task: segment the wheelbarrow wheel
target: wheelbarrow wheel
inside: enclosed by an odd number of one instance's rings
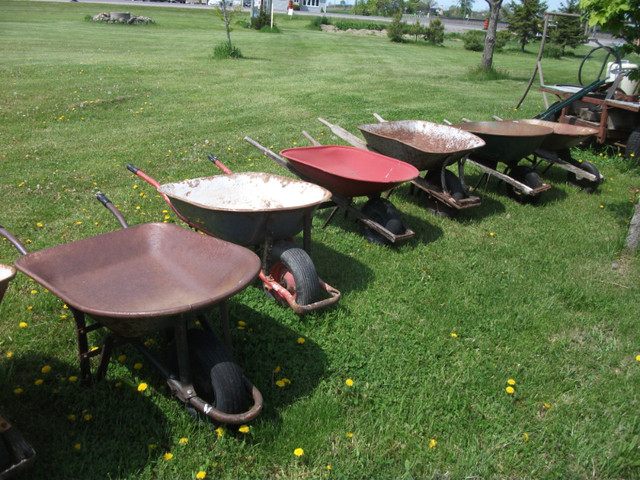
[[[272,278],[278,283],[288,290],[294,297],[297,304],[302,305],[308,305],[317,301],[320,297],[320,284],[317,272],[312,260],[305,250],[291,242],[279,241],[273,245],[271,252],[272,263],[269,272]]]
[[[404,228],[401,219],[400,213],[394,205],[388,200],[380,197],[369,199],[362,208],[362,213],[374,221],[381,225],[394,234],[399,234],[403,232]],[[369,242],[381,245],[386,245],[392,243],[387,238],[363,224],[363,235]]]
[[[581,188],[588,193],[592,193],[596,191],[601,182],[600,174],[596,166],[589,162],[583,162],[579,164],[579,167],[587,172],[592,174],[596,176],[598,180],[592,181],[584,178],[577,180],[575,173],[571,172],[567,172],[567,182],[568,182]]]
[[[633,158],[637,164],[640,164],[640,125],[629,135],[626,146],[625,151],[625,156],[628,158]]]
[[[533,168],[523,165],[516,165],[515,167],[511,168],[508,174],[509,176],[532,189],[538,188],[543,185],[540,176]],[[512,198],[521,203],[533,203],[537,201],[537,196],[528,195],[523,192],[512,185],[505,183],[506,187],[507,195]]]
[[[457,201],[464,199],[467,196],[460,180],[454,173],[449,170],[445,170],[445,183],[448,193]],[[425,176],[426,180],[434,185],[441,186],[440,171],[429,171]]]
[[[242,371],[234,361],[230,352],[224,343],[212,332],[195,328],[189,330],[187,334],[192,378],[198,396],[212,405],[217,409],[225,413],[235,414],[245,412],[248,404],[248,393],[246,388]]]

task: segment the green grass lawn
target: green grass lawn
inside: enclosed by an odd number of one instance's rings
[[[72,317],[59,299],[20,273],[11,284],[0,309],[0,406],[36,448],[37,462],[24,478],[194,478],[201,471],[209,478],[640,478],[640,375],[638,318],[639,259],[621,255],[634,205],[631,185],[640,185],[639,168],[621,158],[616,148],[574,149],[574,157],[596,163],[606,180],[592,196],[565,183],[565,172],[553,167],[543,178],[554,187],[535,205],[520,205],[505,195],[503,185],[491,182],[480,206],[450,219],[435,216],[403,185],[390,197],[417,236],[406,244],[389,248],[366,243],[353,219],[340,215],[324,230],[327,209],[315,214],[311,254],[320,276],[343,292],[339,306],[302,317],[266,298],[258,283],[230,300],[235,359],[265,396],[265,409],[246,434],[215,430],[194,421],[170,395],[160,375],[133,349],[123,346],[111,363],[106,380],[85,389],[72,379],[79,374]],[[511,48],[494,56],[495,67],[506,73],[504,80],[481,81],[470,72],[480,63],[480,54],[463,50],[461,41],[446,41],[444,47],[391,43],[386,37],[331,34],[307,29],[310,17],[275,17],[282,34],[259,33],[236,25],[231,38],[246,58],[232,61],[212,60],[213,47],[226,39],[223,24],[210,10],[155,7],[133,2],[126,10],[153,18],[155,25],[134,27],[90,23],[84,17],[116,8],[108,5],[0,0],[0,182],[2,194],[0,221],[33,251],[117,229],[117,222],[93,197],[98,190],[107,194],[132,224],[168,220],[181,224],[150,186],[130,174],[124,166],[132,162],[163,183],[219,173],[206,157],[213,152],[233,170],[289,173],[242,140],[247,135],[274,150],[310,144],[300,133],[304,129],[323,143],[344,143],[315,119],[321,116],[354,132],[377,113],[389,120],[418,119],[431,121],[530,117],[546,108],[535,86],[518,112],[514,110],[535,65],[537,46],[529,46],[525,55]],[[583,48],[573,57],[542,60],[547,83],[575,83]],[[11,264],[18,254],[7,241],[1,241],[0,262]],[[468,168],[469,184],[474,185],[480,172]],[[163,335],[151,339],[161,356]],[[509,379],[515,380],[513,395],[506,392]],[[150,387],[138,393],[141,381]]]

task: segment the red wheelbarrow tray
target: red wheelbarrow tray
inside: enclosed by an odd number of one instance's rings
[[[33,252],[16,259],[15,267],[45,287],[72,307],[88,315],[123,337],[138,337],[173,325],[178,315],[207,308],[227,299],[243,289],[256,278],[261,263],[257,255],[245,248],[171,224],[147,223]]]
[[[400,184],[414,179],[419,175],[419,171],[411,165],[384,155],[354,147],[334,145],[301,147],[282,150],[280,154],[290,162],[294,169],[309,179],[333,192],[349,197],[367,196],[379,194]]]

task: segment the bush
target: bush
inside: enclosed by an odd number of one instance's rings
[[[334,26],[340,30],[357,29],[375,30],[380,31],[386,28],[384,24],[372,22],[353,20],[348,20],[340,19],[332,22]]]
[[[477,30],[468,30],[462,37],[464,44],[464,48],[468,50],[475,51],[483,51],[484,47],[484,42],[486,34],[485,32]]]
[[[429,23],[431,24],[425,28],[424,38],[426,42],[441,46],[444,42],[444,34],[445,28],[442,22],[437,17]]]
[[[251,19],[251,27],[256,30],[260,30],[266,25],[270,25],[270,21],[269,17],[264,9],[261,9],[256,17]]]
[[[317,30],[321,30],[321,26],[324,25],[330,25],[331,23],[330,19],[327,17],[323,15],[324,16],[317,16],[312,19],[309,25],[311,29]]]
[[[403,34],[404,34],[407,28],[406,23],[402,21],[402,14],[396,14],[393,18],[387,29],[387,35],[392,42],[397,42],[401,43],[404,42]]]
[[[498,51],[502,50],[508,42],[515,38],[511,32],[507,30],[503,30],[496,33],[496,38],[495,49]]]
[[[281,31],[274,22],[274,24],[272,28],[270,25],[266,25],[262,27],[259,31],[265,33],[281,33]]]
[[[543,57],[548,58],[556,58],[554,59],[561,58],[563,55],[563,49],[561,45],[551,44],[547,44],[544,48],[543,53]]]
[[[240,50],[229,42],[226,41],[221,43],[214,48],[213,58],[217,59],[242,58],[243,57]]]

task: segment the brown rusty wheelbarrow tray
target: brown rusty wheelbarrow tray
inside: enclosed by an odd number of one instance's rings
[[[180,219],[196,230],[239,245],[255,247],[261,253],[262,263],[259,275],[266,293],[279,301],[287,303],[296,313],[303,314],[335,304],[340,300],[340,292],[320,278],[309,255],[310,245],[311,216],[318,206],[332,197],[329,191],[315,184],[259,172],[233,173],[211,154],[210,158],[226,175],[196,178],[180,182],[161,184],[141,170],[130,164],[126,166],[129,170],[156,188],[163,198]],[[299,247],[289,239],[303,231],[303,249]],[[322,290],[327,294],[326,298],[320,298]]]
[[[124,343],[131,344],[160,371],[165,378],[173,395],[185,404],[220,423],[241,424],[254,419],[262,409],[262,396],[243,374],[222,342],[218,340],[204,314],[208,310],[217,305],[220,309],[225,335],[230,339],[226,300],[242,290],[256,278],[260,265],[260,259],[248,249],[185,229],[172,224],[148,223],[129,227],[120,213],[102,194],[97,197],[114,213],[124,228],[104,234],[28,253],[19,240],[3,228],[0,232],[23,254],[15,262],[16,268],[63,300],[72,311],[75,320],[82,382],[89,383],[91,379],[90,358],[100,355],[96,378],[104,377],[114,348]],[[144,336],[163,330],[173,333],[178,367],[176,372],[160,362],[139,339]],[[110,331],[99,349],[89,349],[88,334],[103,327]],[[189,322],[198,319],[203,328],[189,328]]]
[[[528,203],[537,200],[542,192],[549,190],[551,186],[547,184],[543,184],[538,173],[531,167],[518,164],[522,159],[532,154],[554,130],[545,126],[504,121],[466,121],[452,126],[477,135],[485,141],[485,145],[472,153],[467,161],[483,171],[478,185],[486,178],[488,183],[491,176],[495,177],[504,182],[509,196],[522,203]],[[497,170],[498,162],[507,165],[504,173]]]
[[[464,179],[464,166],[469,153],[484,146],[485,142],[477,136],[452,127],[419,120],[386,121],[378,115],[374,114],[380,123],[364,124],[358,127],[366,141],[360,139],[343,128],[321,118],[317,119],[330,128],[333,133],[356,147],[370,150],[406,162],[425,173],[423,177],[417,177],[411,181],[411,188],[416,187],[426,193],[431,201],[433,211],[444,216],[453,216],[461,210],[479,206],[482,198],[470,194]],[[457,164],[458,177],[446,167]],[[315,141],[307,136],[313,143]]]
[[[320,185],[332,192],[332,202],[325,205],[334,207],[324,226],[330,222],[339,208],[355,217],[363,226],[363,233],[367,240],[381,244],[394,244],[406,241],[416,234],[402,222],[400,213],[393,204],[386,199],[381,198],[381,193],[391,189],[402,183],[410,181],[417,177],[419,173],[414,167],[406,163],[380,154],[342,145],[318,145],[285,149],[279,155],[250,138],[245,136],[245,141],[257,148],[274,161],[301,179]],[[353,206],[353,198],[367,196],[368,200],[360,210]]]
[[[538,168],[543,161],[548,163],[542,174],[546,173],[552,166],[556,166],[567,171],[567,181],[581,188],[588,193],[593,193],[598,187],[603,179],[597,168],[593,163],[574,160],[569,149],[598,134],[598,130],[594,127],[549,121],[532,118],[512,120],[515,124],[534,125],[551,128],[553,132],[544,138],[540,146],[528,158],[531,162],[534,169]],[[494,117],[498,122],[503,120],[498,117]]]
[[[31,446],[23,437],[20,431],[6,419],[2,412],[0,412],[0,479],[8,478],[32,464],[35,459],[35,452]],[[0,264],[0,304],[9,284],[16,274],[16,270],[12,266]],[[2,227],[0,227],[0,237],[2,237]]]

